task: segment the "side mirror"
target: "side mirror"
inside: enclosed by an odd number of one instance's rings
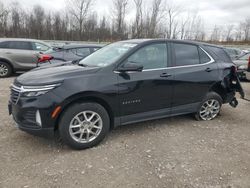
[[[143,70],[143,66],[141,65],[136,64],[138,63],[132,62],[128,62],[126,63],[122,66],[117,69],[117,71],[122,73],[127,72],[141,72]]]

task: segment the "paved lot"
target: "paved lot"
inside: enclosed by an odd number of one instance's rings
[[[15,128],[12,119],[7,114],[7,104],[9,92],[9,86],[14,78],[0,79],[0,187],[112,187],[181,187],[250,187],[250,103],[242,100],[238,108],[234,109],[228,106],[224,106],[220,117],[213,121],[207,122],[197,122],[190,116],[183,116],[125,126],[112,131],[102,144],[95,148],[82,151],[73,151],[59,142],[31,136]],[[250,99],[250,83],[243,83],[243,85]]]

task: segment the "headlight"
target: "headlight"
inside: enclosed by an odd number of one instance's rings
[[[45,94],[50,91],[54,89],[59,86],[61,85],[59,84],[55,84],[51,85],[37,86],[22,86],[21,89],[22,96],[30,97],[34,97],[39,96]]]

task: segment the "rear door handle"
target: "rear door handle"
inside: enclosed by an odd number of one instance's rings
[[[210,68],[208,68],[204,71],[208,72],[212,72],[212,69]]]
[[[165,78],[172,76],[171,74],[166,73],[162,73],[160,76],[160,77]]]

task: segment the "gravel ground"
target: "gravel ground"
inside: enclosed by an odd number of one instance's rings
[[[50,140],[32,136],[20,131],[14,127],[13,119],[7,115],[7,106],[9,94],[9,86],[14,78],[0,79],[0,187],[106,187],[113,188],[120,187],[199,187],[250,187],[250,102],[240,100],[239,108],[233,109],[227,105],[223,107],[221,115],[216,120],[208,122],[197,122],[190,116],[183,116],[135,124],[118,128],[112,131],[106,139],[98,147],[82,151],[74,151],[55,140]],[[250,83],[243,83],[245,90],[250,99]]]

